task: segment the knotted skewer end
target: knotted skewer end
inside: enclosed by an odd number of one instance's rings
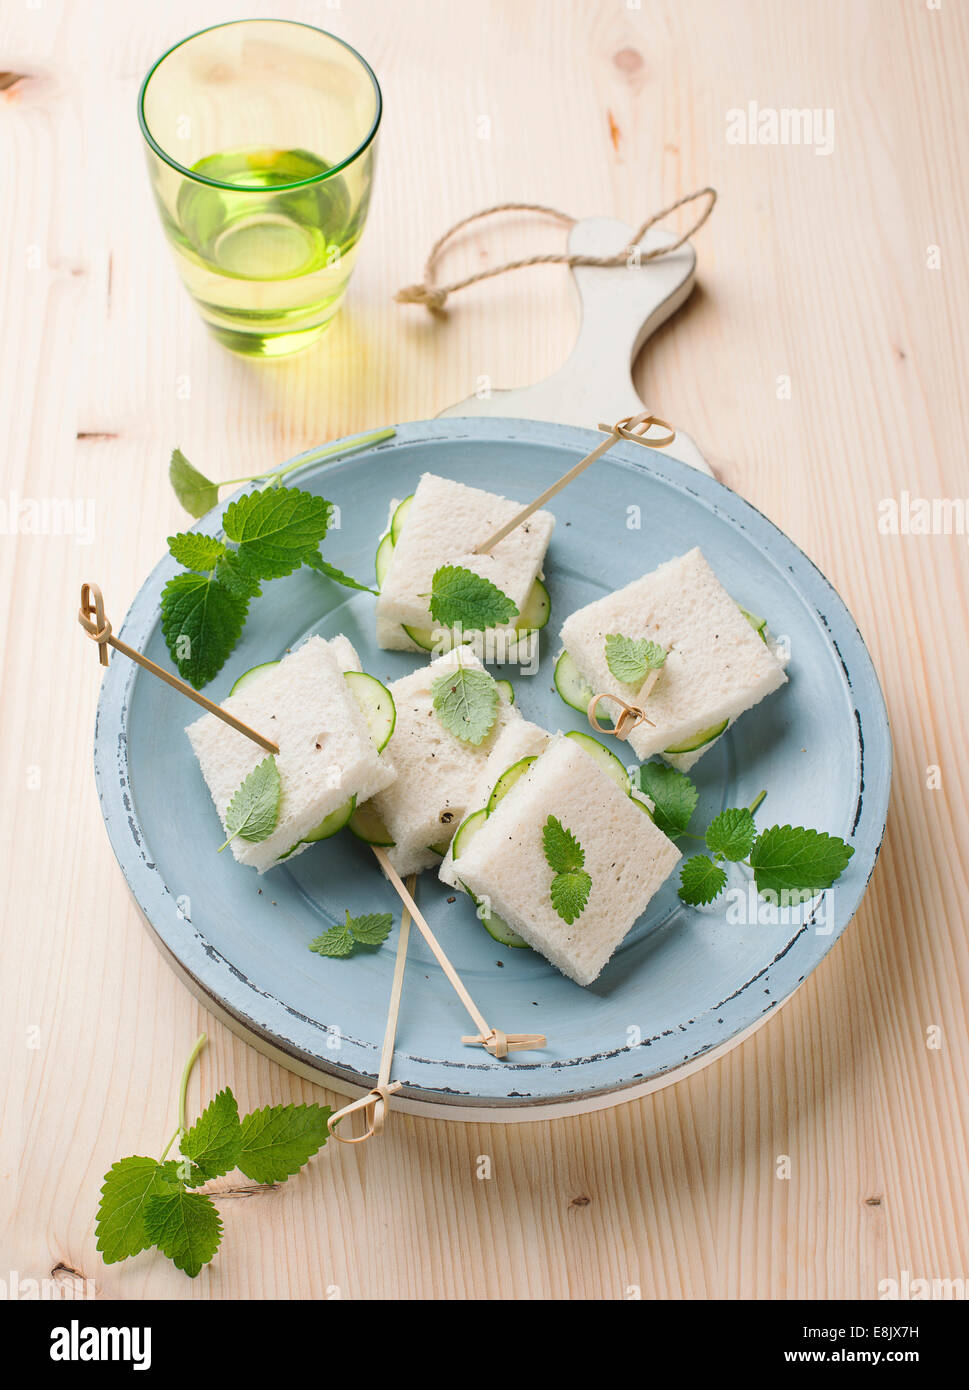
[[[80,605],[78,613],[78,621],[91,638],[98,643],[100,664],[104,666],[108,666],[108,644],[112,635],[111,623],[106,619],[102,592],[97,584],[86,582],[81,587]]]
[[[522,1050],[540,1050],[546,1047],[547,1040],[544,1034],[506,1034],[496,1028],[487,1035],[462,1036],[462,1044],[483,1046],[489,1053],[497,1058],[504,1058],[508,1052]]]

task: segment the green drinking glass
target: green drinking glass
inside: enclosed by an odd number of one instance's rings
[[[139,116],[155,198],[181,276],[209,328],[225,347],[249,357],[276,358],[307,347],[321,336],[340,308],[355,261],[369,206],[382,101],[378,80],[363,58],[339,38],[298,22],[256,19],[225,23],[187,38],[164,54],[149,71],[139,94]]]

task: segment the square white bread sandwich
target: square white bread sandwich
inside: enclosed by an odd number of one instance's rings
[[[573,613],[560,630],[564,653],[556,670],[556,684],[564,700],[583,711],[592,692],[616,694],[631,705],[641,705],[651,722],[638,724],[627,740],[641,761],[657,753],[681,771],[687,771],[736,719],[787,681],[782,656],[768,639],[765,622],[745,613],[723,587],[697,547],[639,579]],[[617,679],[607,660],[607,639],[611,635],[637,640],[648,639],[669,651],[659,671],[634,682]],[[611,719],[618,711],[604,701],[598,713]],[[638,701],[644,682],[648,682],[646,699]]]
[[[482,664],[468,648],[458,648],[389,685],[398,712],[392,746],[397,780],[373,798],[363,817],[354,817],[354,829],[387,848],[389,859],[401,877],[440,865],[458,826],[466,814],[480,776],[497,744],[526,723],[505,693],[500,693],[493,727],[478,745],[464,740],[447,728],[432,703],[434,681],[462,667],[484,672]]]
[[[444,566],[462,567],[489,580],[518,608],[518,617],[487,630],[487,660],[499,662],[521,660],[526,641],[521,636],[541,628],[548,619],[549,597],[541,581],[543,563],[554,525],[554,517],[546,511],[536,511],[486,554],[475,554],[473,549],[520,512],[522,504],[490,492],[427,473],[423,474],[413,496],[393,508],[390,526],[378,549],[377,641],[383,649],[441,651],[449,646],[447,634],[432,618],[429,603],[434,573]]]
[[[510,786],[476,823],[468,820],[455,838],[452,857],[440,872],[445,881],[468,890],[482,904],[563,973],[582,986],[591,985],[677,863],[680,851],[654,824],[641,803],[628,794],[628,779],[619,761],[615,776],[609,769],[610,754],[599,745],[594,757],[586,750],[596,743],[586,735],[557,735],[543,752],[513,778]],[[570,922],[553,903],[553,881],[558,877],[547,856],[544,830],[551,816],[578,843],[580,860],[572,860],[588,878],[585,904]]]
[[[393,782],[396,773],[388,757],[381,755],[371,735],[371,724],[353,683],[360,663],[350,642],[342,635],[328,641],[314,635],[280,661],[257,668],[241,680],[221,706],[280,747],[275,759],[281,784],[278,823],[268,838],[254,844],[236,835],[229,844],[236,859],[262,873],[283,860],[288,861],[344,825],[355,807]],[[270,754],[214,715],[207,714],[189,726],[186,731],[224,827],[228,805],[248,774]],[[356,683],[387,691],[362,673]]]

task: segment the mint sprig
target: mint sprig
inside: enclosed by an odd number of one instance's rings
[[[219,488],[255,480],[272,482],[270,486],[235,499],[226,509],[222,521],[226,540],[196,532],[181,532],[169,538],[170,553],[187,570],[166,583],[161,599],[162,630],[172,659],[180,675],[197,689],[213,679],[235,648],[248,615],[249,602],[260,594],[262,582],[288,575],[304,564],[351,589],[374,592],[322,558],[319,548],[330,523],[333,504],[306,491],[279,486],[286,475],[329,456],[371,446],[393,436],[395,430],[381,430],[352,442],[328,447],[274,471],[215,483],[197,470],[177,448],[173,451],[168,475],[179,500],[193,516],[200,517],[217,505]]]
[[[633,685],[640,685],[651,671],[659,669],[665,662],[668,653],[661,645],[649,639],[634,639],[618,634],[607,634],[605,641],[606,661],[610,671],[617,680]]]
[[[803,901],[832,886],[850,861],[855,849],[839,837],[805,827],[773,826],[758,834],[754,815],[767,793],[762,791],[748,808],[725,808],[710,823],[702,840],[710,854],[697,853],[681,865],[678,895],[688,905],[699,906],[714,902],[727,884],[726,862],[741,862],[752,870],[757,890],[762,896],[782,898],[787,904]],[[686,834],[698,797],[698,791],[687,775],[654,763],[643,764],[634,778],[654,802],[654,823],[671,838]]]
[[[500,698],[497,683],[489,673],[476,667],[460,666],[435,678],[431,689],[433,707],[442,725],[459,739],[475,746],[480,745],[491,731],[497,718]]]
[[[237,836],[251,843],[261,843],[272,834],[278,824],[281,796],[281,781],[275,758],[271,755],[261,761],[245,778],[229,802],[225,816],[225,828],[229,836],[220,848],[219,853]]]
[[[236,1101],[228,1087],[220,1091],[191,1128],[186,1125],[186,1091],[192,1068],[207,1039],[204,1033],[197,1041],[183,1071],[179,1094],[179,1124],[160,1160],[137,1154],[114,1163],[105,1176],[97,1216],[97,1246],[106,1265],[122,1261],[155,1246],[191,1277],[195,1277],[217,1252],[222,1236],[222,1221],[211,1194],[193,1190],[202,1182],[237,1169],[257,1183],[280,1183],[299,1170],[327,1141],[330,1109],[313,1104],[267,1107],[240,1118]],[[180,1160],[166,1158],[177,1139],[183,1156]]]
[[[433,575],[431,592],[428,596],[431,617],[444,628],[459,626],[465,631],[481,631],[507,623],[519,614],[518,606],[491,581],[466,567],[447,565],[437,569]]]
[[[357,945],[374,946],[380,945],[388,936],[393,922],[392,913],[365,914],[354,918],[346,909],[346,922],[335,924],[308,944],[310,950],[323,956],[334,958],[345,958],[353,953]]]
[[[169,478],[179,503],[197,520],[217,505],[220,490],[230,486],[238,486],[248,482],[271,482],[277,486],[288,475],[300,469],[314,465],[330,457],[347,454],[373,446],[393,437],[396,432],[394,428],[384,428],[348,441],[325,446],[288,464],[269,471],[226,480],[211,481],[190,463],[179,448],[173,449],[169,467]]]
[[[584,852],[576,836],[555,817],[550,814],[542,830],[543,846],[546,861],[554,874],[550,887],[550,898],[555,911],[569,926],[581,915],[587,905],[592,886],[591,876],[584,868]]]

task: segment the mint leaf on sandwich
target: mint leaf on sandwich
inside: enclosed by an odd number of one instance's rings
[[[450,628],[459,625],[466,631],[482,631],[508,622],[520,613],[515,603],[488,579],[464,567],[448,565],[438,568],[433,575],[429,606],[432,618],[443,627]]]
[[[542,830],[544,856],[554,874],[550,887],[550,896],[553,907],[560,917],[570,926],[586,908],[592,885],[591,877],[584,868],[584,852],[575,835],[554,816],[550,814]]]
[[[634,685],[642,684],[649,672],[660,668],[666,660],[667,652],[661,645],[646,638],[634,639],[618,634],[608,634],[605,641],[606,660],[610,671],[617,680]]]
[[[169,468],[169,479],[178,500],[191,516],[200,518],[218,503],[218,485],[207,478],[189,463],[180,449],[175,448],[172,452]]]
[[[542,832],[545,857],[550,867],[557,873],[564,873],[584,868],[584,852],[574,834],[560,823],[557,818],[550,814]]]
[[[663,833],[672,838],[684,833],[687,829],[699,798],[698,790],[687,775],[663,763],[651,762],[642,765],[633,776],[633,781],[650,797],[654,804],[653,818],[656,825]]]
[[[225,823],[228,838],[220,848],[220,852],[237,836],[251,843],[258,843],[268,838],[274,831],[278,822],[281,793],[281,782],[275,758],[271,755],[264,759],[249,773],[233,796],[226,810]]]
[[[497,718],[500,697],[496,681],[489,673],[476,667],[458,666],[453,671],[436,677],[432,684],[432,704],[442,725],[458,738],[475,746],[479,745],[490,732]]]
[[[774,826],[762,832],[752,846],[749,863],[753,869],[758,893],[785,894],[801,900],[831,886],[847,865],[854,852],[854,848],[837,837],[811,829],[787,826]]]
[[[255,579],[271,579],[288,575],[305,563],[313,565],[318,553],[318,548],[328,529],[333,506],[325,499],[295,488],[270,487],[243,496],[228,505],[223,516],[223,525],[226,536],[238,544],[237,557],[244,569]]]

